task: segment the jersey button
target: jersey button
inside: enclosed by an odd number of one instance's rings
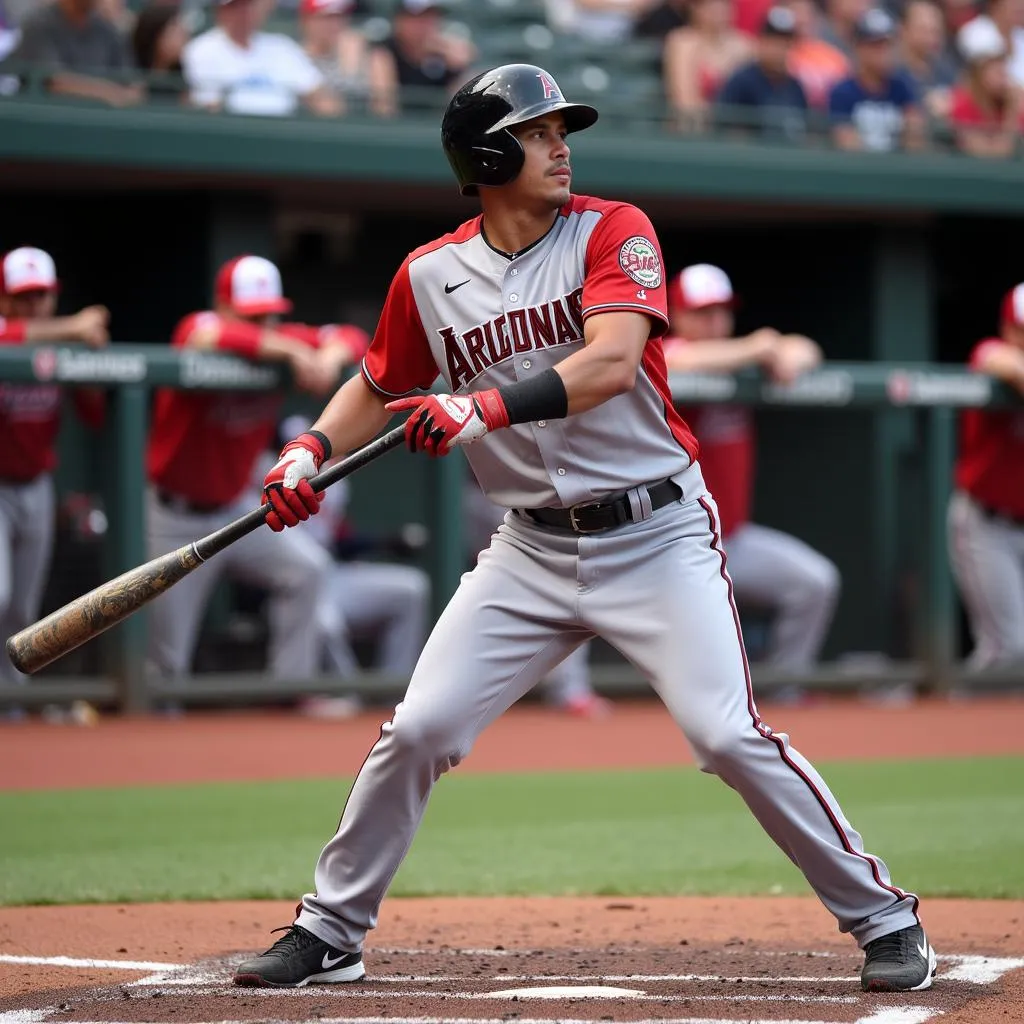
[[[530,369],[532,365],[531,360],[527,359],[524,359],[521,364],[524,369]]]
[[[514,303],[518,302],[519,298],[518,294],[513,292],[509,296],[509,301]]]
[[[547,427],[546,426],[546,420],[541,419],[537,421],[537,426],[541,428]]]
[[[561,476],[565,476],[567,471],[563,468],[559,467],[557,470],[558,475]]]
[[[517,276],[519,272],[517,268],[513,268],[510,272],[511,277],[512,276]]]

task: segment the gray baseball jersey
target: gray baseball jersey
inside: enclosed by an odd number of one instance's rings
[[[499,253],[489,246],[479,218],[408,257],[397,276],[362,370],[370,386],[392,396],[432,384],[439,370],[453,388],[463,391],[523,379],[581,350],[585,318],[608,311],[636,310],[649,316],[653,329],[633,389],[586,413],[492,432],[465,449],[474,472],[490,499],[514,509],[564,506],[623,493],[628,499],[632,522],[589,535],[540,525],[523,512],[511,510],[439,619],[425,645],[406,693],[356,777],[336,834],[322,851],[315,873],[315,891],[304,896],[297,923],[340,950],[359,950],[417,830],[436,779],[467,756],[478,734],[588,638],[601,635],[644,673],[686,736],[702,769],[718,775],[741,795],[770,836],[799,868],[840,925],[862,944],[917,922],[917,898],[893,886],[884,863],[868,853],[817,771],[760,718],[754,699],[714,503],[704,484],[693,439],[669,400],[660,335],[665,327],[665,294],[658,241],[646,216],[629,206],[576,196],[560,211],[550,231],[521,254]],[[679,496],[656,510],[648,484],[672,478]]]
[[[463,393],[524,380],[543,372],[583,346],[583,321],[595,312],[631,310],[649,314],[659,336],[667,326],[666,295],[654,231],[646,215],[631,205],[577,196],[566,205],[548,233],[513,259],[489,246],[479,218],[409,256],[394,279],[376,336],[362,364],[364,377],[381,394],[394,398],[431,385],[440,372],[451,391]],[[521,424],[489,435],[465,450],[473,473],[490,499],[502,507],[565,507],[629,489],[640,480],[662,480],[684,470],[697,453],[696,443],[672,405],[661,344],[647,347],[636,389],[570,420]],[[630,459],[612,457],[630,437]]]

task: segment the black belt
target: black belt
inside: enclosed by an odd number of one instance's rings
[[[516,510],[542,525],[562,529],[580,534],[599,533],[634,521],[631,504],[627,492],[599,502],[581,503],[566,509],[544,508]],[[645,485],[650,498],[652,512],[682,497],[682,489],[671,478],[653,484]]]
[[[194,503],[183,497],[157,489],[156,498],[161,505],[169,510],[181,513],[199,515],[209,515],[230,507],[224,504],[210,505],[203,505]]]

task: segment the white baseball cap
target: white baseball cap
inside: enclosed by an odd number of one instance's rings
[[[57,289],[58,283],[54,261],[50,255],[41,249],[30,247],[21,247],[8,252],[0,263],[0,289],[10,295],[31,291],[52,291]]]
[[[255,316],[276,313],[288,313],[292,308],[292,303],[283,297],[281,276],[277,267],[267,259],[253,255],[244,255],[226,262],[218,273],[215,286],[216,299],[241,316]]]
[[[1001,316],[1002,321],[1017,326],[1024,326],[1024,282],[1011,289],[1005,296],[1002,303]]]
[[[716,266],[704,263],[685,267],[670,283],[668,291],[669,306],[685,310],[694,310],[717,305],[734,305],[735,298],[730,279],[725,272]]]
[[[996,25],[987,17],[979,17],[971,20],[962,27],[957,36],[957,46],[964,60],[968,63],[978,63],[1007,56],[1008,46]]]

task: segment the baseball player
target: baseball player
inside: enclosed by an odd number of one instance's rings
[[[55,444],[60,424],[61,389],[53,384],[19,385],[0,382],[0,625],[6,638],[37,619],[48,571],[54,531],[54,490],[51,472],[56,464]],[[23,247],[8,252],[0,261],[0,344],[14,345],[41,342],[74,342],[97,348],[107,345],[109,312],[103,306],[89,306],[70,316],[56,317],[58,282],[54,260],[39,248]],[[73,392],[76,409],[87,424],[98,427],[103,417],[103,393],[86,389]],[[1,660],[0,685],[21,683],[25,679],[6,658]]]
[[[794,671],[806,670],[816,661],[831,623],[840,591],[840,575],[834,563],[794,536],[750,521],[755,462],[755,418],[749,406],[708,405],[680,410],[700,444],[700,462],[704,479],[718,506],[722,539],[729,556],[729,567],[737,602],[774,611],[765,663]],[[707,263],[685,267],[670,283],[668,291],[671,336],[663,341],[668,370],[686,372],[730,373],[751,366],[760,367],[776,381],[788,382],[822,362],[822,352],[816,343],[802,335],[783,335],[771,328],[762,328],[744,337],[734,336],[733,289],[726,272]]]
[[[273,439],[283,398],[282,393],[160,390],[156,394],[147,452],[148,477],[147,521],[150,558],[165,553],[227,524],[253,506],[254,499],[250,482],[255,462]],[[149,623],[149,670],[156,678],[181,677],[189,672],[202,614],[213,587],[224,573],[271,589],[269,669],[278,678],[309,679],[320,669],[315,615],[329,563],[298,536],[279,538],[260,530],[243,539],[153,602]],[[277,322],[292,306],[282,294],[280,273],[272,262],[252,254],[229,260],[216,275],[216,309],[187,315],[175,328],[172,343],[176,348],[234,353],[253,360],[287,362],[299,387],[321,395],[334,384],[341,367],[359,358],[365,348],[365,334],[354,327],[322,328]]]
[[[326,844],[294,924],[266,953],[237,967],[235,983],[286,986],[357,979],[364,974],[361,948],[389,885],[414,838],[436,779],[467,756],[477,735],[583,640],[602,635],[644,673],[686,736],[702,769],[718,775],[741,795],[767,832],[802,871],[824,904],[867,952],[861,981],[866,989],[917,990],[930,986],[936,960],[918,918],[918,898],[894,886],[883,862],[868,853],[818,772],[761,720],[754,700],[714,501],[703,484],[694,437],[672,406],[661,340],[668,323],[660,250],[650,219],[632,205],[572,194],[567,135],[597,121],[594,108],[565,101],[552,76],[538,67],[514,63],[477,75],[456,93],[442,118],[441,141],[464,194],[480,196],[484,213],[407,256],[394,279],[360,375],[345,382],[311,430],[288,444],[264,483],[274,530],[307,519],[319,506],[308,480],[331,454],[357,448],[381,431],[393,412],[405,412],[407,444],[438,457],[461,445],[485,494],[511,511],[473,571],[466,574],[425,645],[405,695],[357,775],[335,836]],[[440,372],[449,392],[408,396],[431,386]]]
[[[955,468],[955,487],[948,514],[948,539],[952,566],[966,610],[975,645],[967,663],[974,669],[1024,659],[1024,489],[1021,484],[1021,468],[1024,464],[1024,411],[968,409],[961,414],[960,449]],[[999,336],[982,339],[972,350],[968,363],[972,369],[999,378],[1018,391],[1024,392],[1024,284],[1019,284],[1006,294],[1001,307]]]

